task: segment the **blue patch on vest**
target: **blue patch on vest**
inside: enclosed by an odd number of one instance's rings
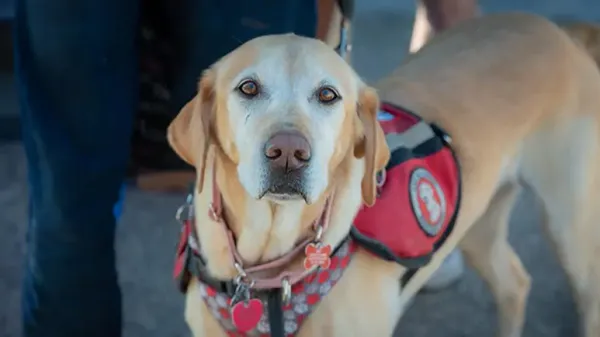
[[[394,119],[394,115],[391,114],[385,111],[382,111],[380,110],[377,117],[378,121],[389,121]]]

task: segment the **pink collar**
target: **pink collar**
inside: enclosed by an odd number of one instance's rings
[[[320,245],[323,233],[327,230],[330,220],[333,195],[328,198],[323,212],[319,218],[313,223],[313,235],[301,242],[293,250],[278,258],[265,263],[248,267],[244,267],[244,262],[236,247],[234,235],[223,216],[222,197],[216,179],[216,170],[213,166],[212,200],[209,206],[208,213],[210,218],[221,225],[227,236],[229,249],[235,267],[238,272],[237,280],[252,285],[252,289],[270,289],[281,288],[295,284],[304,278],[307,274],[307,270],[303,269],[294,271],[284,271],[272,278],[259,278],[252,275],[256,273],[271,270],[279,269],[289,264],[303,252],[307,252],[308,247],[312,245]]]

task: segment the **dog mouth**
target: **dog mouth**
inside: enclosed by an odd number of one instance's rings
[[[297,194],[292,194],[284,193],[286,194],[267,192],[260,198],[272,201],[278,203],[286,202],[287,201],[291,201],[304,200],[306,204],[306,198],[303,194],[295,193]]]
[[[268,179],[265,182],[263,191],[259,195],[259,199],[267,199],[276,202],[303,200],[308,204],[309,203],[308,196],[302,177],[302,172],[289,172],[281,171],[279,172],[271,172]]]

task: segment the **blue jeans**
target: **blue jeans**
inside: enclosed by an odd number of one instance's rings
[[[30,193],[29,223],[23,289],[23,324],[25,337],[117,337],[121,335],[121,296],[117,280],[114,245],[116,220],[112,207],[117,203],[129,157],[129,145],[133,122],[138,103],[138,56],[136,45],[140,4],[133,0],[17,0],[15,27],[15,66],[21,106],[24,144],[28,161],[28,177]],[[171,8],[180,49],[173,99],[174,111],[194,94],[197,79],[202,70],[243,41],[262,34],[290,32],[310,36],[315,34],[315,1],[297,0],[180,0]],[[249,17],[264,24],[246,26]]]

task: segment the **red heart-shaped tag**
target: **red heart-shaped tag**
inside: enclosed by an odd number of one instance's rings
[[[261,301],[257,299],[250,299],[247,303],[243,301],[236,303],[231,309],[231,314],[233,325],[241,332],[246,332],[251,330],[255,328],[259,322],[262,316],[264,310],[263,305]]]

